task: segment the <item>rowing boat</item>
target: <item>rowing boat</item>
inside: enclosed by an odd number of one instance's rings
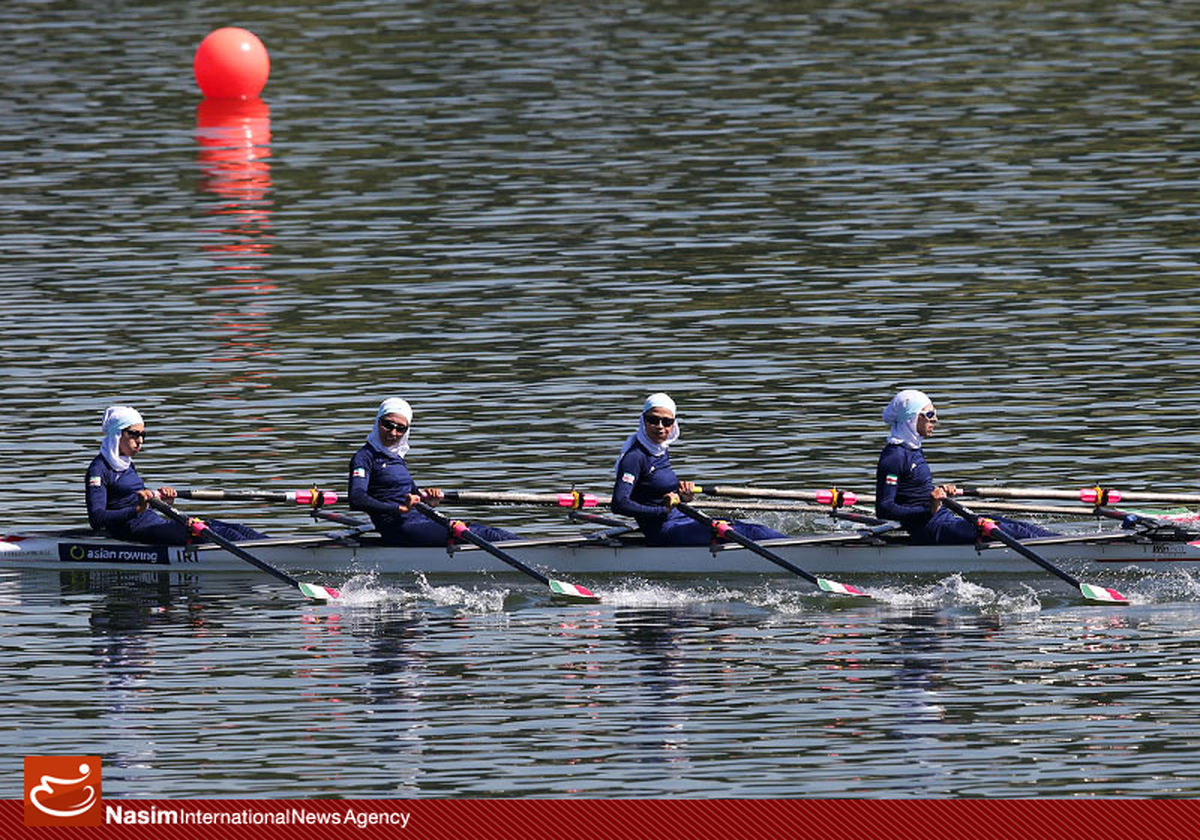
[[[795,564],[818,574],[921,574],[965,572],[1028,573],[1029,560],[998,543],[978,550],[975,546],[915,546],[890,536],[865,538],[849,530],[842,535],[814,535],[762,541],[762,545]],[[530,565],[564,574],[648,573],[653,574],[784,574],[777,566],[733,543],[707,547],[651,547],[636,539],[600,540],[566,537],[502,542],[496,544]],[[116,569],[194,572],[245,571],[245,561],[215,545],[171,546],[128,543],[79,530],[15,533],[0,537],[0,567],[28,569]],[[484,551],[468,545],[436,548],[386,547],[371,537],[339,538],[296,537],[245,542],[237,544],[268,563],[293,572],[403,574],[417,572],[433,574],[474,572],[511,573],[511,569]],[[1128,531],[1105,531],[1083,536],[1057,537],[1024,541],[1046,559],[1082,570],[1200,570],[1200,541],[1158,538]]]

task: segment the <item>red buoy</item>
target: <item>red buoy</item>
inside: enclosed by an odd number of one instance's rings
[[[194,56],[194,72],[197,83],[206,97],[216,99],[249,99],[258,97],[267,81],[270,65],[268,53],[260,40],[252,32],[236,27],[226,27],[215,30],[203,39]]]

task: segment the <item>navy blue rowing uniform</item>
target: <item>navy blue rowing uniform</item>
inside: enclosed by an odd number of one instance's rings
[[[402,546],[445,546],[449,538],[447,528],[418,511],[400,512],[399,505],[408,501],[409,495],[419,493],[404,458],[378,449],[368,443],[363,445],[350,460],[348,494],[350,508],[368,513],[384,544]],[[500,528],[468,523],[470,531],[490,542],[519,539],[518,535]]]
[[[86,498],[89,522],[92,529],[117,538],[146,543],[169,545],[186,545],[190,542],[187,528],[182,524],[166,518],[149,508],[137,514],[138,492],[146,487],[132,463],[127,469],[116,471],[102,455],[97,455],[89,465],[86,476]],[[205,519],[206,524],[219,536],[231,541],[264,539],[265,535],[251,528],[233,523]]]
[[[611,505],[613,511],[618,514],[633,517],[650,545],[709,545],[713,538],[712,530],[707,524],[695,521],[677,509],[668,508],[663,501],[665,494],[679,491],[679,479],[672,469],[667,451],[654,456],[639,439],[633,441],[618,463]],[[755,541],[787,536],[766,526],[738,520],[731,523],[735,531]]]
[[[976,527],[944,506],[931,516],[933,481],[932,474],[921,449],[913,449],[898,443],[890,443],[883,448],[876,470],[876,515],[881,518],[898,521],[909,534],[912,543],[923,545],[949,545],[972,544],[978,539]],[[1032,523],[1000,517],[990,517],[1007,534],[1020,540],[1055,534]]]

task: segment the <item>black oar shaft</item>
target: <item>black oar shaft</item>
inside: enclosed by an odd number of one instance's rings
[[[820,587],[820,582],[816,576],[797,566],[781,556],[729,527],[722,532],[721,536],[739,544],[756,554]],[[690,518],[714,528],[716,520],[694,508],[690,504],[681,502],[676,507]]]
[[[176,490],[178,498],[206,501],[249,501],[288,502],[319,507],[323,505],[336,503],[339,497],[336,491],[315,489],[292,491],[275,491],[192,488],[185,488]]]
[[[1046,560],[997,526],[990,531],[988,535],[1055,575],[1079,589],[1081,582],[1070,574]],[[983,518],[969,510],[953,499],[945,498],[942,503],[952,511],[977,527]]]
[[[550,587],[550,579],[545,575],[532,568],[493,544],[489,541],[479,536],[466,527],[456,528],[453,520],[437,511],[425,502],[416,502],[413,507],[432,520],[445,527],[454,538],[463,540],[475,545],[516,569]]]
[[[259,559],[216,532],[204,524],[203,531],[212,541],[226,551],[280,580],[289,584],[300,589],[300,582],[285,572]],[[149,498],[149,504],[154,508],[169,518],[190,529],[192,526],[187,517],[169,505],[156,498]]]

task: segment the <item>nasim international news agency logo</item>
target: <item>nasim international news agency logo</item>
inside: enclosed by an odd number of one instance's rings
[[[24,760],[24,782],[25,786],[24,821],[26,826],[98,826],[102,824],[103,812],[101,802],[101,759],[96,756],[26,756]]]

